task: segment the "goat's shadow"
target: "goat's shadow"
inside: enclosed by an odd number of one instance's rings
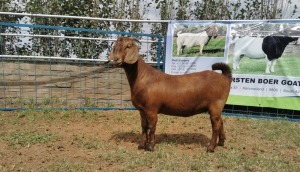
[[[160,134],[156,134],[155,136],[156,140],[156,144],[166,143],[169,144],[181,145],[194,144],[198,144],[202,146],[202,147],[206,147],[209,144],[210,140],[207,136],[200,133],[191,133],[177,134],[173,134],[164,133]],[[111,138],[112,140],[129,142],[139,144],[139,143],[141,139],[142,135],[141,133],[127,132],[117,132],[119,133],[115,133]]]

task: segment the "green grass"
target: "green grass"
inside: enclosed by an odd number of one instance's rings
[[[270,75],[285,76],[290,76],[299,77],[300,73],[296,70],[300,64],[300,60],[299,57],[295,56],[288,55],[284,55],[284,57],[279,58],[275,66],[275,72],[266,75]],[[232,70],[234,74],[248,74],[265,75],[265,71],[266,63],[265,58],[259,59],[251,59],[247,57],[243,57],[240,62],[240,69],[236,70]],[[233,55],[229,56],[229,63],[232,68],[232,61]]]
[[[104,143],[102,143],[100,139],[91,137],[88,137],[83,134],[80,135],[74,134],[71,139],[72,140],[71,144],[75,144],[78,148],[91,149],[97,150],[98,149],[104,145]]]
[[[9,98],[5,100],[4,101],[11,105],[13,107],[23,106],[26,107],[31,108],[37,106],[41,106],[52,107],[54,105],[58,105],[56,104],[62,105],[66,105],[66,103],[65,102],[60,100],[57,96],[52,96],[54,97],[45,97],[37,103],[35,99],[31,97],[25,98],[23,97]]]
[[[10,133],[1,133],[0,136],[0,140],[5,141],[9,146],[16,147],[22,147],[26,146],[28,147],[34,144],[40,143],[45,144],[49,142],[57,140],[59,137],[55,134],[47,132],[40,132],[30,131],[24,130],[26,131],[14,131]]]
[[[77,172],[75,171],[81,172],[85,171],[86,167],[85,168],[84,164],[70,161],[71,160],[63,159],[57,159],[59,160],[55,160],[51,161],[54,162],[46,169],[44,170],[47,172]]]

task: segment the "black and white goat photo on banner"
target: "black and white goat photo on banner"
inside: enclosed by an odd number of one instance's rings
[[[248,21],[174,21],[169,23],[166,52],[165,67],[165,72],[173,75],[187,73],[191,73],[206,70],[211,70],[211,65],[218,62],[223,62],[227,63],[231,66],[233,73],[230,96],[228,100],[227,104],[278,108],[300,110],[300,43],[299,39],[300,35],[300,20],[250,20]]]

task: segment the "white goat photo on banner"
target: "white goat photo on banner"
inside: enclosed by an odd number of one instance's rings
[[[177,24],[175,25],[173,41],[173,56],[184,57],[224,57],[224,52],[226,40],[226,33],[227,29],[226,26],[218,24],[211,23],[209,24]]]
[[[284,75],[293,76],[300,76],[300,73],[293,69],[299,68],[300,62],[300,44],[297,43],[300,35],[300,24],[274,23],[253,23],[251,24],[244,24],[232,25],[231,32],[234,39],[230,46],[229,60],[235,74],[256,74],[267,75],[286,76]]]

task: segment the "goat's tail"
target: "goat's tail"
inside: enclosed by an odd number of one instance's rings
[[[223,75],[227,76],[230,80],[232,77],[232,72],[230,67],[225,63],[216,63],[212,65],[212,70],[221,70]]]

